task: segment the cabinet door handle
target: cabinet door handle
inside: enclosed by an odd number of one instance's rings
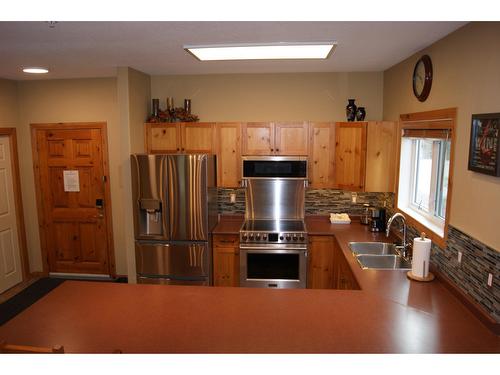
[[[275,151],[273,150],[275,149],[271,148],[271,152]]]
[[[279,149],[276,149],[276,152],[279,152]]]
[[[180,151],[179,147],[178,149],[177,147],[177,151]]]

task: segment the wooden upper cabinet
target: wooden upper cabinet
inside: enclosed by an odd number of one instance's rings
[[[335,125],[332,123],[309,123],[309,167],[308,171],[309,175],[310,187],[315,188],[331,188],[335,187]]]
[[[275,153],[279,155],[293,155],[308,156],[308,122],[298,122],[296,123],[274,123],[275,131]]]
[[[270,155],[274,153],[274,124],[270,123],[261,123],[242,123],[242,151],[243,155]]]
[[[363,191],[365,182],[366,151],[367,137],[367,122],[338,122],[335,126],[335,179],[337,187],[341,189],[355,191]]]
[[[145,137],[146,143],[146,149],[148,153],[175,153],[180,152],[181,137],[178,124],[174,123],[147,123],[145,126],[146,133]]]
[[[382,121],[384,122],[368,122],[367,137],[366,175],[365,184],[365,191],[370,192],[393,192],[394,188],[396,171],[395,170],[396,166],[397,122]]]
[[[308,152],[308,122],[269,123],[246,123],[242,125],[242,155],[296,155],[307,156]]]
[[[181,138],[181,153],[215,153],[215,123],[200,123],[190,122],[188,123],[179,123]]]
[[[241,179],[241,148],[240,123],[217,123],[216,126],[217,150],[217,171],[218,187],[239,187]]]
[[[189,123],[146,123],[145,127],[146,131],[146,149],[148,153],[213,153],[215,150],[215,123]]]

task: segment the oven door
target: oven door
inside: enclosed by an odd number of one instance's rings
[[[284,249],[268,248],[264,246],[256,247],[246,247],[240,247],[240,286],[247,287],[276,288],[306,288],[307,250],[303,248],[288,248]]]

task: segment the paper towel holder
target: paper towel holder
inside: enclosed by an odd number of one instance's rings
[[[428,282],[434,280],[435,277],[433,273],[429,271],[428,274],[428,276],[424,278],[425,277],[419,277],[412,274],[411,270],[407,272],[407,277],[412,280],[417,281]]]
[[[407,277],[412,280],[419,281],[428,282],[434,280],[435,277],[433,273],[429,271],[427,277],[420,277],[413,274],[411,270],[407,272]],[[426,233],[421,231],[420,238],[422,241],[425,240],[426,236]],[[424,267],[423,267],[425,270],[425,260],[424,263]]]

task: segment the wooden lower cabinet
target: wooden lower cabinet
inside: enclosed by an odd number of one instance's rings
[[[309,256],[307,280],[307,288],[314,289],[331,289],[335,288],[334,259],[333,243],[335,239],[331,236],[309,236]]]
[[[239,235],[235,234],[230,234],[226,235],[213,235],[213,270],[214,286],[239,286]]]
[[[312,289],[360,289],[358,284],[342,251],[337,243],[336,239],[332,236],[309,236],[309,260],[308,265],[307,288]]]
[[[342,251],[336,241],[334,241],[334,245],[333,252],[335,253],[334,257],[335,261],[335,281],[336,289],[359,290],[360,288],[348,263]]]

